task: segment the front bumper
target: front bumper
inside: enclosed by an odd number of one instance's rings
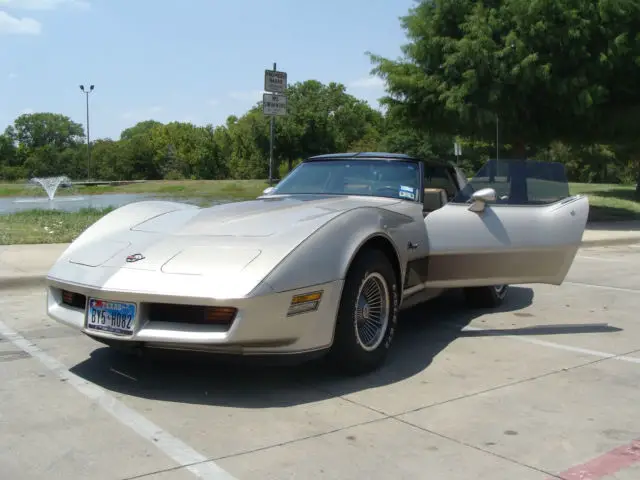
[[[213,298],[159,295],[84,286],[50,278],[47,281],[47,314],[53,319],[106,343],[115,343],[180,350],[204,351],[238,355],[287,354],[307,353],[328,348],[332,343],[334,327],[344,280],[338,280],[324,284],[311,286],[291,291],[244,298],[217,300]],[[129,302],[137,305],[132,335],[120,335],[87,328],[87,308],[90,298],[118,302]],[[232,307],[238,310],[230,325],[191,323],[180,314],[181,308],[191,306],[214,307]],[[316,310],[288,316],[293,296],[322,291],[322,296]],[[63,290],[84,297],[84,302],[71,305],[63,302]],[[158,304],[173,307],[160,316],[155,313]]]

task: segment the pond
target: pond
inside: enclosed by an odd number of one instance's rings
[[[228,202],[221,200],[216,200],[193,197],[176,198],[159,195],[139,193],[140,194],[109,194],[56,196],[52,201],[45,196],[31,197],[0,197],[0,215],[35,209],[42,210],[58,210],[72,212],[87,208],[103,209],[109,207],[119,207],[127,204],[144,200],[168,200],[194,204],[202,206],[209,206]]]

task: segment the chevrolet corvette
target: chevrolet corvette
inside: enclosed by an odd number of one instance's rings
[[[258,199],[203,207],[171,201],[143,201],[122,206],[99,219],[73,241],[47,274],[47,314],[54,319],[108,345],[200,351],[244,356],[277,355],[323,356],[344,372],[365,373],[383,365],[394,337],[400,310],[423,303],[453,288],[462,288],[470,307],[497,307],[505,298],[510,284],[537,283],[559,285],[564,281],[580,245],[589,210],[586,196],[570,196],[563,166],[549,162],[516,161],[490,161],[469,181],[455,164],[423,160],[400,154],[368,152],[321,155],[305,159],[274,187],[268,187]]]

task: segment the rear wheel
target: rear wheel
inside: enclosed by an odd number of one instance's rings
[[[464,289],[467,304],[473,308],[496,308],[502,304],[507,294],[508,289],[508,285],[498,285],[494,286],[472,287]]]
[[[377,250],[365,250],[356,257],[347,275],[337,316],[333,344],[327,357],[335,367],[350,374],[359,374],[371,371],[383,364],[392,341],[396,329],[398,312],[398,296],[396,276],[392,266],[385,254]]]

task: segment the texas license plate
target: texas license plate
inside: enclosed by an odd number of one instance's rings
[[[132,303],[125,303],[109,301],[91,298],[88,306],[86,328],[89,329],[121,335],[132,335],[134,331],[134,327],[136,315],[136,304]]]

